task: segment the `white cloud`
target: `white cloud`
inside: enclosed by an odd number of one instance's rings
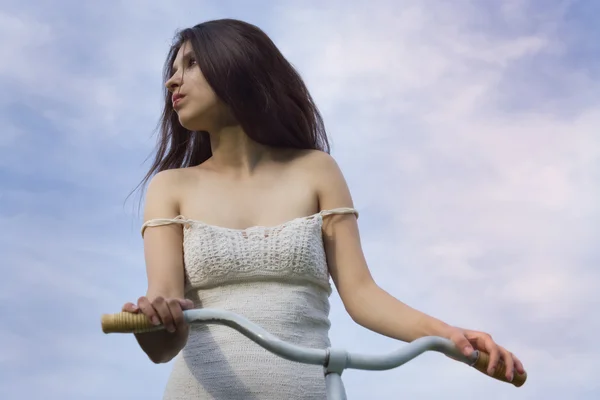
[[[563,36],[565,4],[538,11],[530,0],[491,4],[405,1],[374,6],[368,3],[303,5],[282,4],[267,11],[278,16],[273,20],[236,7],[238,15],[264,28],[302,73],[324,114],[334,142],[334,154],[344,169],[361,215],[360,222],[367,259],[378,282],[399,299],[454,324],[486,330],[521,357],[531,372],[531,381],[519,390],[500,384],[440,356],[428,355],[396,371],[381,373],[348,372],[345,377],[350,398],[437,397],[450,394],[463,398],[597,398],[596,370],[600,368],[591,333],[598,330],[596,291],[600,281],[595,262],[600,258],[593,239],[600,216],[597,209],[600,111],[599,85],[589,71],[566,62],[569,36]],[[147,139],[160,113],[159,83],[164,54],[174,30],[224,13],[193,2],[163,3],[134,2],[112,3],[112,23],[101,19],[97,35],[87,31],[88,42],[68,50],[70,54],[99,55],[100,65],[81,67],[61,63],[60,24],[26,12],[0,15],[0,32],[15,39],[0,46],[0,86],[17,86],[40,98],[38,112],[55,125],[62,142],[50,155],[47,148],[38,148],[21,168],[36,177],[57,170],[57,179],[76,185],[78,192],[34,190],[35,181],[19,189],[3,190],[0,245],[11,269],[11,280],[2,283],[4,301],[28,299],[15,309],[35,306],[32,316],[45,321],[47,310],[61,310],[38,334],[48,333],[45,358],[74,350],[57,364],[42,365],[31,379],[50,398],[116,398],[110,388],[119,387],[128,398],[158,398],[170,367],[150,365],[130,338],[101,336],[97,323],[100,313],[112,311],[145,289],[138,219],[122,209],[122,201],[142,173],[138,166],[150,148]],[[383,352],[402,345],[355,326],[333,296],[333,344],[364,352]],[[21,332],[3,330],[0,339],[12,344],[0,359],[3,371],[34,357],[43,347],[29,347]],[[14,138],[34,135],[10,114],[0,139],[4,168],[24,158]],[[61,319],[63,314],[81,317],[81,332]],[[18,390],[26,381],[0,381],[2,387]],[[68,393],[57,385],[75,380],[79,383]],[[94,10],[81,6],[77,11],[90,16]],[[39,55],[43,56],[44,75],[39,73]],[[16,100],[2,97],[2,107]],[[530,63],[540,56],[544,63]]]
[[[26,15],[9,14],[5,12],[0,12],[0,35],[5,38],[11,38],[8,40],[3,40],[0,46],[0,74],[3,76],[10,76],[19,80],[26,81],[39,75],[39,67],[44,55],[43,50],[45,45],[52,41],[54,36],[54,31],[50,25],[39,21]]]
[[[600,97],[592,96],[584,106],[575,92],[587,93],[599,84],[580,70],[565,71],[562,65],[545,65],[548,78],[572,87],[572,98],[537,98],[534,92],[525,110],[507,110],[505,102],[518,94],[510,76],[534,56],[549,56],[559,64],[566,44],[554,28],[564,23],[560,13],[539,21],[540,30],[508,36],[459,28],[474,18],[480,10],[443,6],[443,14],[416,8],[399,11],[390,6],[373,10],[359,7],[348,13],[323,9],[303,10],[290,9],[282,24],[296,27],[278,40],[300,60],[299,66],[316,89],[317,102],[323,105],[335,134],[337,155],[350,178],[358,206],[364,206],[363,221],[376,211],[389,216],[385,232],[364,238],[370,262],[376,276],[392,294],[451,322],[488,330],[513,349],[546,385],[554,387],[557,370],[544,364],[548,356],[567,366],[569,356],[559,350],[567,317],[591,319],[589,326],[599,324],[593,315],[598,303],[594,295],[600,282],[594,262],[585,262],[586,255],[597,254],[590,240],[594,222],[600,220],[596,205],[600,190],[593,182],[598,173]],[[597,366],[589,352],[594,339],[583,331],[576,337],[581,344],[570,350]],[[478,380],[469,390],[473,398],[488,394],[495,384]],[[387,384],[383,377],[369,377],[367,393]],[[588,368],[579,384],[591,389],[594,368]],[[520,394],[530,399],[536,389],[523,388]],[[507,17],[522,21],[523,15],[508,11]],[[536,342],[540,335],[547,335],[546,348]],[[459,391],[465,382],[444,383]],[[551,112],[560,107],[573,110],[570,114]],[[354,342],[365,346],[367,333]],[[390,348],[387,340],[373,348]],[[533,357],[530,348],[546,356]],[[357,23],[357,14],[367,23]],[[551,324],[540,330],[542,321]],[[499,399],[510,392],[498,392]],[[518,330],[510,327],[518,321]]]

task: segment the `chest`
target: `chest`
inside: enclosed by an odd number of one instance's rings
[[[200,221],[190,222],[184,229],[184,259],[188,288],[198,289],[250,281],[304,282],[315,284],[329,291],[329,277],[322,237],[322,220],[320,216],[308,218],[299,218],[271,227],[256,226],[243,230],[231,229],[209,225]]]
[[[301,216],[311,215],[318,211],[318,197],[315,190],[310,183],[302,180],[292,179],[262,177],[243,181],[237,180],[219,179],[215,177],[208,177],[195,185],[187,188],[181,206],[180,213],[190,218],[200,220],[211,225],[235,229],[244,229],[254,226],[274,226]]]

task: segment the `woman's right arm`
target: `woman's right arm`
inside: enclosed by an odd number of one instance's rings
[[[139,298],[137,304],[128,303],[123,307],[123,311],[142,312],[155,324],[163,324],[167,330],[134,335],[140,346],[154,363],[166,363],[173,359],[185,346],[190,329],[183,319],[183,310],[193,308],[193,302],[184,299],[184,281],[183,240],[182,226],[177,223],[154,227],[148,227],[144,233],[144,250],[148,283],[147,295]],[[144,221],[156,218],[175,218],[179,213],[179,202],[177,198],[177,171],[165,171],[155,175],[148,186],[144,215]]]

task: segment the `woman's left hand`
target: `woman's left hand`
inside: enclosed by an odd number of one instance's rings
[[[515,370],[520,374],[525,373],[524,367],[519,359],[512,353],[493,341],[491,335],[482,332],[452,327],[445,336],[456,344],[466,356],[470,356],[474,350],[479,350],[490,354],[490,360],[487,372],[492,377],[501,359],[506,366],[506,377],[509,381],[513,380]]]

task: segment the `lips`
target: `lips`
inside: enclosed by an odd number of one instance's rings
[[[185,96],[180,94],[175,94],[172,96],[172,100],[173,106],[176,106],[180,101]]]

